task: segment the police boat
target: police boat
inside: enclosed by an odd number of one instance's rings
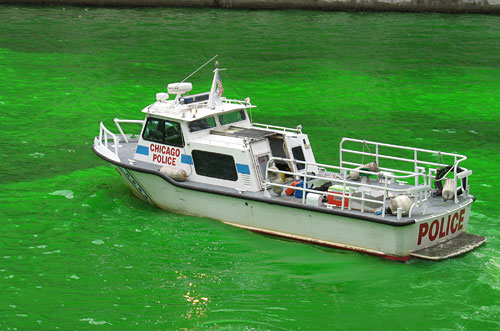
[[[321,164],[316,161],[311,143],[301,127],[290,128],[252,122],[250,99],[238,100],[225,98],[217,61],[210,91],[191,95],[192,84],[184,81],[168,85],[168,93],[156,93],[156,101],[142,110],[145,115],[143,120],[114,119],[116,129],[114,134],[100,122],[99,135],[94,139],[93,152],[116,168],[125,183],[137,197],[157,207],[181,213],[211,218],[238,227],[271,235],[371,254],[402,261],[415,257],[433,260],[441,260],[465,253],[481,245],[487,238],[466,232],[474,196],[470,194],[468,179],[473,172],[463,166],[468,157],[458,154],[348,138],[340,140],[338,165]],[[126,134],[121,126],[126,123],[137,128]]]

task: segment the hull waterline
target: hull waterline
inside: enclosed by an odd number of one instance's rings
[[[419,224],[427,223],[432,224],[434,216],[418,220],[413,219],[402,223],[384,223],[368,218],[356,218],[326,213],[313,207],[306,209],[277,204],[264,199],[258,200],[241,196],[236,193],[224,195],[219,193],[188,188],[158,172],[145,172],[132,166],[108,159],[94,150],[100,157],[113,164],[125,183],[137,197],[159,208],[185,214],[210,218],[223,222],[227,224],[259,233],[330,247],[354,251],[400,261],[408,261],[412,256],[412,252],[418,250],[417,242],[419,234]],[[464,232],[467,227],[472,200],[462,208],[465,217],[462,223],[462,228],[440,242],[448,241]],[[450,210],[449,215],[453,215],[457,210]]]

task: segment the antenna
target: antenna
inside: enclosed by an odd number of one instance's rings
[[[186,77],[179,83],[177,84],[181,84],[182,83],[193,75],[209,63],[214,59],[219,56],[217,55],[216,55],[213,57],[197,69],[189,75]]]

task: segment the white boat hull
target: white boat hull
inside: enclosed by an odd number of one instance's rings
[[[270,201],[258,201],[243,197],[219,194],[176,186],[155,174],[133,170],[115,165],[125,182],[138,197],[161,208],[181,213],[211,218],[236,226],[255,231],[335,247],[358,251],[404,261],[410,258],[412,252],[450,240],[466,230],[469,218],[472,198],[465,205],[455,206],[442,215],[433,215],[417,220],[413,223],[400,226],[386,224],[306,209],[277,204]]]

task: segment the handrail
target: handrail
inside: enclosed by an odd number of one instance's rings
[[[323,192],[328,196],[337,196],[342,198],[341,205],[343,211],[345,207],[345,199],[357,200],[361,202],[361,211],[364,212],[364,206],[366,202],[369,202],[385,206],[389,193],[410,194],[414,195],[415,201],[412,207],[423,202],[427,202],[427,195],[431,188],[430,183],[426,184],[424,173],[416,173],[400,176],[384,173],[380,173],[364,170],[356,170],[363,174],[382,176],[384,183],[384,187],[361,182],[347,182],[347,172],[354,169],[336,166],[283,158],[277,157],[273,157],[268,160],[266,167],[266,173],[264,183],[265,187],[264,194],[269,197],[270,196],[267,190],[268,186],[275,186],[285,188],[290,188],[302,191],[302,203],[305,204],[305,198],[306,192],[318,193],[318,191],[307,188],[307,182],[314,179],[326,180],[335,184],[342,186],[342,192]],[[269,180],[269,173],[276,173],[294,176],[299,178],[303,178],[303,187],[297,187],[285,184],[274,183]],[[408,188],[389,188],[388,183],[389,179],[403,179],[412,178],[424,178],[424,184]],[[306,167],[304,172],[295,172],[269,168],[276,161],[282,161],[302,164]],[[308,174],[307,169],[310,165],[337,170],[339,175],[337,178],[333,177],[327,177],[324,175]],[[365,198],[362,188],[375,189],[383,192],[383,201]],[[348,188],[359,188],[362,194],[361,197],[356,197],[346,194]],[[382,208],[382,217],[385,217],[385,208]],[[347,209],[351,210],[351,203]]]
[[[257,123],[252,123],[253,126],[258,126],[268,129],[286,132],[302,133],[302,129],[301,125],[298,125],[297,128],[291,128],[278,126],[265,124]]]
[[[109,148],[108,143],[108,134],[112,139],[113,137],[114,146],[113,144],[114,150],[114,154],[118,157],[118,142],[119,142],[115,134],[114,134],[110,131],[104,126],[103,122],[100,122],[100,128],[98,142],[101,145],[105,147],[112,153],[113,153],[113,151]]]
[[[406,162],[415,164],[416,167],[419,164],[433,166],[437,166],[444,165],[439,163],[420,160],[418,158],[418,152],[420,152],[440,156],[449,156],[454,158],[454,164],[458,165],[461,162],[465,161],[468,158],[464,155],[433,150],[410,147],[376,142],[343,137],[345,138],[341,139],[339,152],[340,154],[340,165],[347,164],[347,161],[343,161],[343,152],[348,153],[366,156],[374,156],[376,159],[377,165],[380,158]],[[414,151],[414,159],[403,158],[389,155],[379,154],[379,147],[386,147],[403,150]],[[345,142],[354,142],[363,144],[364,146],[371,145],[375,146],[375,153],[360,151],[342,148]],[[355,165],[361,165],[360,163]]]
[[[268,166],[275,160],[280,161],[297,163],[305,165],[327,168],[337,170],[341,173],[354,170],[353,168],[349,168],[319,163],[303,161],[278,157],[273,157],[268,160],[267,165]],[[394,175],[388,176],[383,174],[381,175],[385,176],[396,179],[405,179],[413,177],[425,177],[426,175],[419,173],[412,173],[407,175],[399,175],[401,176]],[[355,169],[359,172],[368,175],[379,175],[381,174],[377,172],[367,171],[369,170]],[[280,171],[283,173],[287,174],[300,176],[304,176],[304,173],[300,172],[294,172]],[[309,175],[307,176],[314,177],[318,176]],[[322,179],[326,177],[318,177]],[[270,168],[269,171],[273,171]]]
[[[222,101],[227,103],[241,105],[246,107],[244,108],[256,108],[256,106],[250,104],[249,99],[247,100],[229,99],[225,97],[222,97],[221,100]]]
[[[401,173],[412,173],[403,170],[381,167],[379,160],[382,159],[397,161],[413,164],[415,172],[419,171],[419,168],[424,169],[427,167],[429,168],[429,179],[432,179],[430,171],[430,167],[438,167],[446,165],[444,161],[444,157],[448,157],[448,165],[452,165],[453,173],[453,180],[455,188],[456,188],[458,184],[457,169],[460,163],[468,158],[464,155],[458,154],[426,149],[410,147],[398,145],[382,143],[364,140],[349,138],[344,137],[341,141],[339,150],[340,156],[340,166],[348,165],[356,167],[357,166],[362,166],[362,163],[350,162],[344,160],[344,154],[354,154],[364,156],[371,156],[375,158],[377,164],[381,170],[398,172]],[[379,153],[379,147],[384,147],[413,152],[413,158],[408,158],[382,154]],[[345,142],[350,142],[362,144],[363,148],[363,151],[348,149],[343,147]],[[419,153],[442,158],[437,162],[432,162],[419,159]],[[368,149],[370,146],[375,149],[374,153],[364,151],[365,145]],[[468,173],[462,177],[468,177],[471,173],[465,168],[462,169]],[[456,193],[455,196],[455,203],[458,203],[458,198]]]
[[[120,132],[121,135],[125,142],[127,143],[129,142],[121,127],[119,123],[131,123],[144,125],[145,121],[146,120],[127,120],[115,118],[114,121],[115,124]]]

